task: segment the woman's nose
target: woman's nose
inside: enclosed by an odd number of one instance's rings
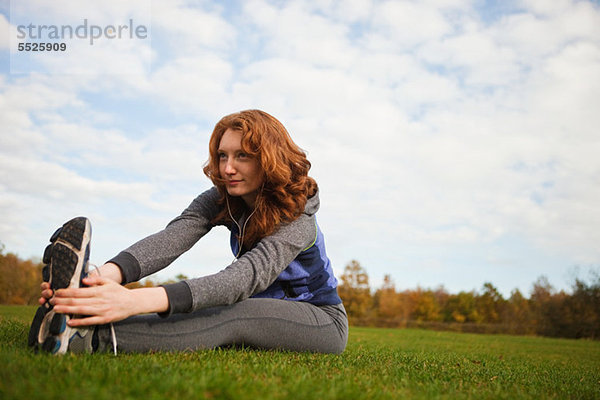
[[[225,173],[230,175],[235,174],[236,171],[232,161],[230,160],[228,160],[225,166]]]

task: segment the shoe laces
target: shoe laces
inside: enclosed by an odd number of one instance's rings
[[[117,340],[115,331],[113,323],[111,322],[110,324],[109,322],[111,334],[111,338],[114,356],[115,355],[116,357],[117,353]],[[88,265],[94,268],[95,272],[101,277],[101,273],[99,268],[96,264],[89,263]]]

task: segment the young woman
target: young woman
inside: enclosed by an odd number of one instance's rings
[[[258,110],[247,110],[224,117],[216,125],[210,139],[208,161],[203,172],[213,181],[214,187],[199,195],[182,214],[169,223],[163,230],[137,242],[97,269],[88,272],[89,245],[91,233],[90,222],[82,216],[69,221],[53,235],[43,257],[47,265],[39,307],[30,330],[29,345],[52,353],[105,351],[118,344],[119,351],[134,352],[206,349],[231,345],[241,345],[258,348],[331,353],[341,353],[346,346],[348,329],[346,313],[336,290],[337,282],[325,250],[324,239],[314,216],[319,206],[318,185],[308,174],[311,164],[280,122],[269,114]],[[166,267],[217,225],[225,225],[231,232],[230,244],[236,260],[216,274],[153,288],[128,289],[121,285],[141,279]]]

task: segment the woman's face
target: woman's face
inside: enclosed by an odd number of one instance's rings
[[[241,146],[242,132],[227,129],[221,138],[217,152],[219,160],[219,171],[221,176],[226,182],[226,188],[229,195],[234,196],[240,196],[249,207],[253,207],[260,188],[264,179],[264,174],[257,159],[244,152]]]

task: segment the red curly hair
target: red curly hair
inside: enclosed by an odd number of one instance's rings
[[[256,158],[264,174],[264,184],[256,199],[254,213],[245,230],[242,246],[250,250],[260,239],[273,233],[280,223],[296,220],[303,212],[308,198],[313,196],[318,189],[315,180],[307,175],[312,164],[307,160],[305,152],[296,145],[281,122],[267,113],[260,110],[246,110],[223,117],[216,125],[209,141],[209,158],[204,167],[204,172],[218,189],[221,195],[220,204],[224,205],[228,196],[224,179],[220,176],[218,150],[222,136],[229,129],[242,133],[241,146],[244,152]],[[232,214],[237,218],[246,207],[241,197],[228,197]],[[213,222],[232,220],[225,206],[222,211],[216,216]]]

